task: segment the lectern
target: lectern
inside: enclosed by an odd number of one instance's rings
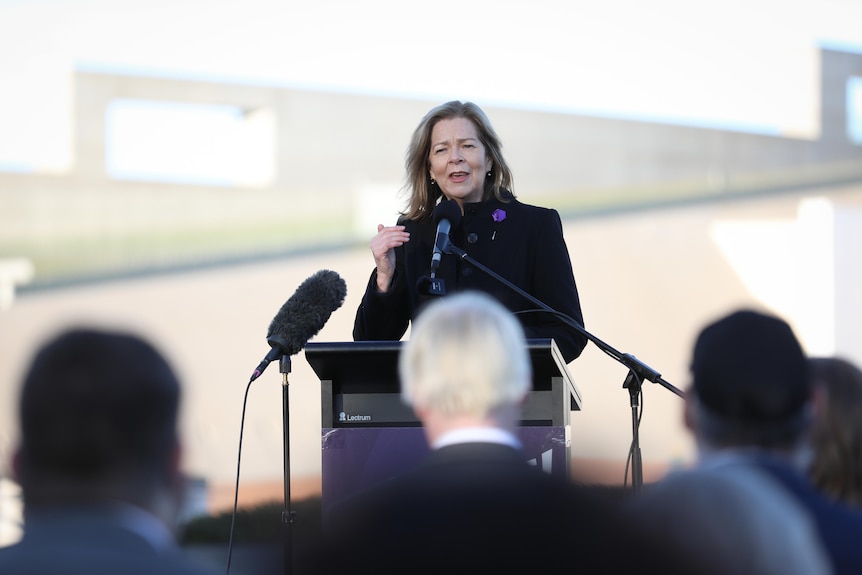
[[[411,409],[401,402],[397,364],[402,343],[397,341],[368,341],[362,342],[309,343],[305,347],[305,357],[321,381],[322,475],[322,504],[325,510],[334,502],[357,491],[409,469],[418,463],[429,450],[420,424]],[[553,339],[530,339],[527,344],[532,364],[533,380],[518,431],[529,462],[552,474],[568,478],[570,471],[570,413],[581,409],[581,396]]]

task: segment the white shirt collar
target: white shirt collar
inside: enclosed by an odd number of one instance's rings
[[[480,442],[487,443],[493,443],[507,445],[516,449],[521,450],[522,444],[515,435],[508,431],[499,428],[487,427],[469,427],[467,428],[461,428],[449,431],[443,434],[433,443],[432,448],[435,449],[455,444]]]

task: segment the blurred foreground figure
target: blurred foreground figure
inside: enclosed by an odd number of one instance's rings
[[[691,362],[692,384],[685,397],[685,422],[697,442],[698,462],[693,469],[674,472],[630,501],[636,512],[662,526],[668,536],[678,539],[697,551],[713,555],[717,565],[730,574],[764,574],[862,573],[862,515],[828,501],[812,486],[803,473],[813,412],[812,393],[805,354],[789,325],[779,318],[748,309],[731,313],[706,326],[696,338]]]
[[[552,573],[551,569],[569,569],[579,573],[706,573],[709,569],[686,562],[668,543],[658,541],[620,516],[618,506],[528,465],[516,433],[523,403],[531,385],[531,365],[522,328],[514,316],[491,296],[478,292],[463,292],[435,301],[419,316],[399,358],[402,397],[420,419],[432,453],[417,468],[334,506],[327,520],[327,532],[320,568],[323,572],[457,574],[529,572]]]
[[[855,507],[862,507],[862,416],[862,370],[848,360],[836,357],[818,357],[809,359],[812,380],[819,400],[817,416],[813,425],[812,440],[813,457],[809,469],[809,475],[816,486],[830,497]]]
[[[44,345],[35,356],[24,379],[20,395],[20,443],[12,465],[24,496],[24,536],[18,544],[0,550],[0,571],[3,575],[79,573],[88,575],[109,574],[204,574],[212,572],[184,558],[172,533],[181,504],[185,481],[180,471],[180,447],[176,431],[181,387],[168,363],[151,345],[133,335],[79,328],[64,333]]]

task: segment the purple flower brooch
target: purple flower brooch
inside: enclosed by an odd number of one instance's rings
[[[504,209],[495,209],[492,213],[492,220],[497,223],[501,222],[505,220],[507,215]],[[496,236],[496,228],[492,232],[491,240],[493,241]]]

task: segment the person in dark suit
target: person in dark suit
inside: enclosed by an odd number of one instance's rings
[[[815,413],[809,367],[803,349],[789,325],[781,318],[754,310],[737,310],[705,326],[695,341],[691,362],[692,385],[686,394],[684,418],[699,447],[696,467],[673,473],[650,490],[644,489],[643,500],[635,502],[649,517],[676,519],[675,532],[711,548],[722,547],[740,552],[758,553],[771,568],[735,569],[731,572],[822,573],[824,568],[816,568],[818,545],[825,555],[829,572],[840,575],[862,572],[862,512],[826,498],[808,479],[805,472],[810,455],[810,432]],[[703,538],[704,526],[716,533],[715,543]],[[710,484],[719,485],[730,494],[722,499]],[[802,560],[812,566],[799,571]],[[788,563],[795,554],[800,558]]]
[[[553,309],[584,326],[579,297],[559,215],[555,210],[519,203],[514,194],[512,173],[502,154],[502,143],[483,111],[471,102],[450,101],[429,111],[415,130],[407,153],[406,168],[410,200],[395,226],[378,225],[378,232],[370,244],[376,265],[356,314],[353,335],[355,340],[399,340],[425,303],[437,296],[422,292],[422,279],[428,276],[436,236],[435,207],[446,199],[456,202],[463,216],[450,232],[451,242],[478,262]],[[464,259],[443,255],[435,278],[443,281],[447,294],[470,289],[489,293],[518,315],[528,338],[553,338],[567,363],[578,357],[588,341],[583,334],[553,314],[539,310],[535,304]]]
[[[180,468],[181,454],[177,426],[181,387],[169,364],[153,346],[135,335],[90,328],[74,328],[55,336],[37,351],[25,375],[19,398],[20,444],[13,458],[13,472],[22,489],[24,508],[23,538],[16,544],[0,549],[0,574],[9,575],[37,573],[47,575],[64,573],[117,574],[205,575],[214,571],[185,557],[176,542],[174,533],[186,483]]]
[[[673,573],[710,572],[701,564],[695,569],[681,550],[654,538],[621,515],[616,504],[528,464],[515,432],[531,382],[531,365],[522,328],[513,315],[490,295],[471,290],[433,301],[416,321],[398,360],[402,398],[420,418],[431,452],[418,467],[334,505],[326,519],[326,539],[318,572],[456,574],[527,572],[548,573],[550,569],[572,569],[582,573]]]

